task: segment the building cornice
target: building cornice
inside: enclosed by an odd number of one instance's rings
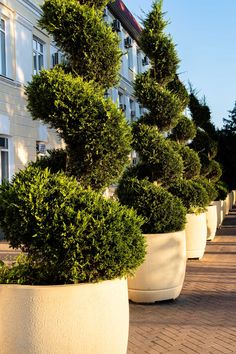
[[[122,25],[133,38],[139,43],[139,39],[142,28],[141,26],[132,14],[128,9],[122,0],[115,0],[108,4],[108,7],[111,12],[117,19],[121,21]]]
[[[43,13],[42,12],[41,8],[31,1],[29,0],[17,0],[20,2],[28,7],[28,8],[39,16]]]

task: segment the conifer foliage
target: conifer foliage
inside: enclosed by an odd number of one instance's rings
[[[172,141],[166,137],[168,132],[177,125],[182,114],[184,99],[187,105],[187,95],[186,90],[176,74],[179,61],[172,38],[163,31],[168,23],[164,20],[162,9],[162,1],[155,1],[151,11],[143,22],[144,28],[140,38],[141,48],[150,58],[150,68],[144,73],[138,75],[135,82],[135,93],[139,102],[146,108],[146,112],[133,127],[133,147],[138,153],[140,161],[138,165],[128,170],[122,179],[118,188],[118,196],[121,202],[135,208],[139,214],[145,217],[150,214],[143,228],[144,232],[158,233],[174,231],[178,231],[184,228],[186,210],[179,199],[170,194],[167,190],[169,184],[173,181],[183,177],[183,161],[180,155],[173,146]],[[168,203],[163,202],[168,199]]]
[[[56,66],[51,70],[44,70],[34,77],[31,83],[27,85],[26,91],[28,98],[28,108],[32,115],[33,119],[39,119],[53,127],[65,141],[66,145],[67,161],[66,172],[74,176],[86,187],[90,186],[96,190],[103,189],[117,179],[122,172],[125,164],[128,163],[128,156],[130,149],[131,136],[130,129],[123,114],[110,99],[105,99],[104,94],[106,89],[113,86],[117,83],[121,54],[119,47],[119,38],[103,20],[103,10],[108,1],[102,0],[98,1],[56,0],[46,0],[42,7],[43,13],[39,24],[53,36],[57,45],[67,57],[66,64],[60,66]]]

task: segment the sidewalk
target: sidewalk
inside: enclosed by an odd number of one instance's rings
[[[236,209],[233,209],[226,218],[214,241],[208,242],[205,255],[201,261],[187,261],[187,272],[183,291],[177,300],[148,305],[130,304],[130,329],[128,354],[186,353],[191,354],[210,354],[236,353]]]

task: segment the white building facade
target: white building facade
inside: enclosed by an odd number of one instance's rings
[[[27,104],[24,92],[24,86],[31,80],[32,76],[44,68],[48,69],[61,60],[61,54],[54,45],[51,37],[39,28],[37,22],[41,13],[40,6],[44,0],[0,0],[0,7],[0,183],[5,179],[10,179],[14,173],[26,166],[28,162],[36,159],[38,153],[45,153],[46,149],[58,148],[64,146],[54,131],[38,121],[33,121],[27,109]],[[117,0],[110,5],[104,13],[104,19],[112,25],[120,37],[120,45],[123,52],[121,72],[121,81],[119,87],[111,89],[107,93],[120,107],[124,112],[129,122],[136,120],[142,113],[142,109],[136,101],[133,92],[132,84],[136,74],[146,70],[148,62],[146,57],[140,50],[138,44],[138,37],[141,31],[140,26],[121,0]]]

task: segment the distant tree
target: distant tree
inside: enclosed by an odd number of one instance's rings
[[[224,118],[223,119],[223,124],[224,122],[223,128],[224,130],[229,132],[232,133],[236,133],[236,102],[235,100],[234,108],[232,110],[228,111],[229,113],[228,119]]]
[[[227,184],[230,189],[236,189],[236,180],[235,176],[236,166],[236,101],[233,108],[233,109],[229,111],[229,115],[227,119],[223,117],[223,122],[224,124],[222,129],[218,131],[218,140],[219,148],[217,158],[221,163],[223,167],[223,171],[222,180]]]

